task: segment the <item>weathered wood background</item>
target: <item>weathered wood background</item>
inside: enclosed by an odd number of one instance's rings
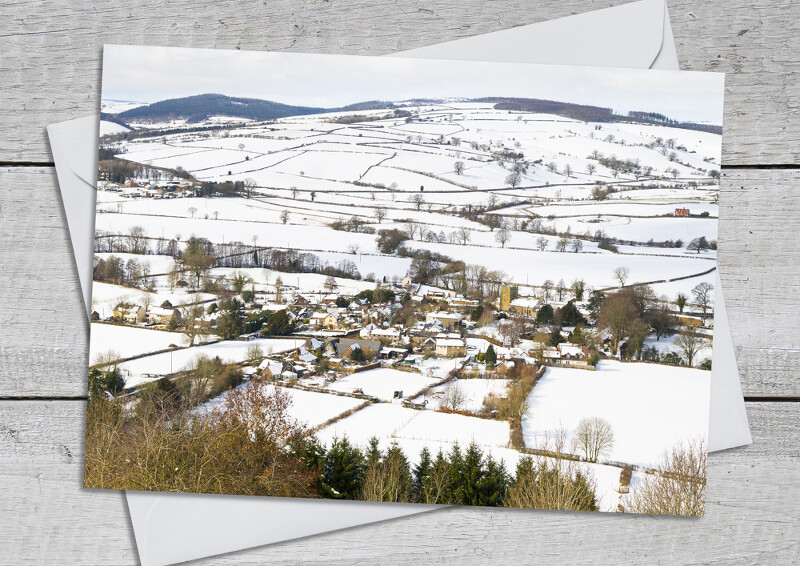
[[[621,1],[560,0],[423,0],[387,3],[352,0],[201,1],[79,2],[0,2],[0,564],[136,564],[137,558],[123,498],[119,493],[84,492],[80,489],[87,347],[87,329],[65,221],[45,133],[45,125],[97,112],[101,45],[119,43],[359,54],[383,54],[625,3]],[[710,456],[707,516],[699,520],[499,510],[452,509],[237,553],[202,562],[225,564],[479,563],[618,564],[800,564],[800,378],[800,329],[800,232],[796,228],[800,197],[800,3],[788,0],[768,4],[735,0],[669,1],[679,58],[684,69],[727,72],[720,236],[720,266],[755,445]]]

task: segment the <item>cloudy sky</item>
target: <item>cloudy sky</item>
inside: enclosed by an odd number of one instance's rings
[[[334,107],[370,100],[396,101],[413,98],[435,98],[500,96],[538,98],[608,107],[619,113],[635,110],[659,112],[678,120],[722,124],[724,74],[708,73],[536,65],[531,64],[471,62],[334,55],[315,55],[228,50],[106,45],[104,51],[102,97],[104,101],[115,100],[150,102],[205,93],[217,93],[238,97],[258,98],[287,104],[323,107]]]

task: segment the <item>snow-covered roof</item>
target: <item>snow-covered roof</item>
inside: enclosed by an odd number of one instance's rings
[[[521,308],[526,308],[535,309],[539,308],[540,300],[535,298],[529,297],[517,297],[510,302],[510,306]]]
[[[152,307],[149,312],[150,314],[160,316],[171,316],[175,313],[175,309],[173,308]]]
[[[459,313],[440,311],[435,312],[429,313],[426,315],[426,319],[435,319],[439,320],[443,319],[448,320],[459,320],[464,317]]]
[[[464,341],[460,339],[450,338],[437,338],[435,341],[437,347],[464,347],[465,345]]]
[[[562,355],[578,356],[582,356],[583,352],[582,348],[578,345],[565,343],[559,343],[558,348]]]

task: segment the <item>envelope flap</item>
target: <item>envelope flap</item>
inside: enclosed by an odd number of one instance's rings
[[[603,66],[638,68],[649,68],[661,50],[664,37],[664,23],[666,12],[664,0],[642,0],[637,2],[496,32],[402,52],[390,56],[460,60],[496,61],[528,63],[533,59],[560,65]],[[577,39],[599,38],[593,42],[592,49],[587,50],[586,43]]]

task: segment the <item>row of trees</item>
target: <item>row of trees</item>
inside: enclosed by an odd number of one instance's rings
[[[88,408],[85,471],[86,487],[309,497],[404,502],[597,510],[594,481],[579,470],[577,474],[560,460],[521,458],[514,475],[508,474],[504,466],[473,443],[464,450],[456,444],[448,452],[433,454],[425,447],[414,467],[396,443],[382,451],[376,438],[363,450],[343,438],[334,439],[329,447],[324,447],[290,416],[291,397],[279,388],[270,387],[257,378],[250,385],[229,391],[222,406],[205,414],[192,410],[203,398],[209,382],[221,374],[213,360],[199,365],[190,380],[161,380],[143,388],[133,415],[125,411],[120,403],[103,395],[91,395]]]

